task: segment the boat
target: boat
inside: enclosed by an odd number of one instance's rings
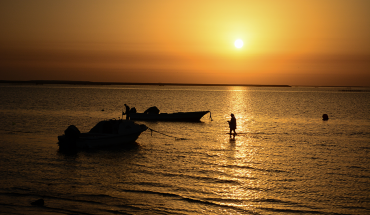
[[[101,121],[96,124],[89,132],[85,133],[81,133],[76,126],[70,125],[65,131],[63,135],[58,136],[58,144],[60,150],[69,149],[95,149],[109,147],[114,146],[118,146],[127,145],[135,142],[138,138],[140,134],[148,129],[146,125],[142,124],[138,124],[132,121],[128,120],[111,120]]]
[[[185,112],[165,113],[131,113],[129,114],[130,120],[143,121],[166,121],[187,122],[197,122],[206,114],[211,112],[209,111],[197,111],[195,112]]]

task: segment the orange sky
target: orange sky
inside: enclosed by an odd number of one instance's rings
[[[261,84],[370,86],[370,0],[255,0],[227,1],[205,0],[200,1],[160,0],[153,1],[145,0],[126,1],[118,0],[66,0],[60,1],[38,0],[29,1],[17,0],[1,0],[0,8],[0,80],[71,80],[121,82],[235,84]],[[234,41],[239,38],[244,41],[244,46],[240,49],[235,48]]]

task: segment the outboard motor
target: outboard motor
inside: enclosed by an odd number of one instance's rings
[[[137,113],[137,111],[135,107],[134,107],[130,109],[130,113]]]
[[[160,110],[155,106],[149,108],[143,113],[148,114],[159,114]]]
[[[70,125],[65,131],[65,133],[64,131],[66,137],[73,139],[78,139],[79,135],[80,135],[80,131],[79,130],[76,126],[72,125]]]

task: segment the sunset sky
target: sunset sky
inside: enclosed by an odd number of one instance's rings
[[[1,0],[0,5],[0,80],[66,80],[87,81],[165,83],[244,84],[266,84],[352,86],[370,86],[370,0],[253,0],[229,1],[205,0],[198,1],[166,0],[62,0],[58,1],[42,0]],[[238,39],[243,40],[244,44],[242,48],[236,48],[233,43]]]

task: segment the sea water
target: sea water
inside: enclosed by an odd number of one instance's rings
[[[138,85],[104,86],[52,85],[8,85],[2,84],[0,90],[0,213],[5,214],[370,214],[370,93],[368,89],[287,87],[179,86],[144,86]],[[58,152],[57,138],[72,123],[82,132],[86,132],[100,120],[121,118],[125,103],[141,112],[152,106],[157,106],[161,112],[212,111],[197,123],[181,122],[139,122],[158,132],[144,131],[133,146],[71,153]],[[227,122],[232,112],[237,117],[237,136],[230,136]],[[34,206],[30,203],[39,199],[44,199],[44,206]],[[322,114],[328,114],[330,120],[322,121]]]

